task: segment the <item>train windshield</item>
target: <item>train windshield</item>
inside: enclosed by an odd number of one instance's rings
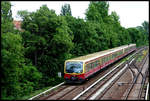
[[[66,65],[66,73],[82,73],[83,71],[83,62],[67,62]]]

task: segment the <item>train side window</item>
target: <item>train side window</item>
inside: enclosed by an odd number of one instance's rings
[[[98,65],[97,59],[95,62],[95,67],[99,66]]]
[[[104,64],[106,61],[106,57],[104,57]]]
[[[111,53],[110,55],[110,61],[111,59]]]
[[[96,61],[94,61],[93,64],[93,68],[97,67],[96,66]]]
[[[104,62],[104,56],[102,59],[102,65]]]
[[[111,59],[111,53],[109,56],[109,62]]]
[[[95,62],[93,62],[93,68],[95,68]]]
[[[105,56],[105,64],[107,61],[107,56]]]
[[[87,73],[88,71],[88,66],[90,65],[86,64],[86,68],[85,69]]]
[[[100,61],[96,60],[96,67],[99,66],[99,62]]]
[[[94,63],[92,61],[91,66],[92,70],[94,67]]]
[[[92,68],[92,63],[90,63],[90,71]]]
[[[112,58],[112,54],[110,54],[110,61]]]
[[[106,63],[109,59],[108,54],[106,57]]]
[[[96,65],[96,60],[94,63],[94,68],[95,68],[97,64]]]
[[[89,70],[91,70],[92,67],[92,63],[89,64],[90,66]]]
[[[91,64],[89,62],[88,67],[88,72],[91,68]]]
[[[107,60],[107,57],[105,55],[104,60],[104,64]]]
[[[105,63],[105,57],[103,57],[103,63]]]
[[[88,72],[90,70],[91,66],[90,62],[88,65]]]
[[[102,63],[102,59],[100,57],[99,61],[99,65],[103,64]]]
[[[103,58],[101,58],[101,66],[103,63]]]
[[[93,62],[93,67],[91,68],[95,68],[95,62]]]
[[[102,65],[104,62],[104,56],[102,59]]]
[[[98,60],[98,65],[102,64],[101,63],[101,59]]]
[[[113,58],[115,58],[115,52],[113,55]]]
[[[107,55],[107,63],[109,60],[109,55]]]
[[[104,59],[104,63],[105,63],[107,59],[105,55]]]
[[[113,60],[115,56],[114,57],[114,52],[113,55]]]
[[[104,60],[105,61],[103,56],[102,60],[102,64],[104,64]]]
[[[85,67],[86,72],[88,72],[89,66],[89,64],[86,64],[86,69]]]
[[[112,54],[110,54],[110,60],[112,60]]]

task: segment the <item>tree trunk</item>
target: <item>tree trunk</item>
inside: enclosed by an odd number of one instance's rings
[[[35,62],[35,66],[37,66],[37,51],[35,51],[35,59],[34,57]]]

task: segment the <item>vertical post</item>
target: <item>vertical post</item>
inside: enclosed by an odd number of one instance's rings
[[[58,72],[58,77],[60,77],[61,79],[62,75],[61,77],[61,72]]]

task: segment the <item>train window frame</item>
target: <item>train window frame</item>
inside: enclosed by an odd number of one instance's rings
[[[92,61],[91,65],[91,69],[95,68],[94,67],[94,63]]]
[[[102,64],[104,64],[104,56],[102,59]]]
[[[96,61],[94,61],[94,69],[96,66]]]
[[[99,62],[100,61],[96,60],[96,67],[99,66]]]
[[[106,61],[106,56],[104,56],[104,64]]]
[[[89,63],[89,67],[88,71],[92,70],[91,69],[91,63]]]
[[[107,63],[109,60],[109,53],[107,56]]]
[[[107,55],[107,63],[109,60],[109,55]]]
[[[101,57],[99,60],[99,64],[101,67],[102,62]]]
[[[88,72],[90,67],[90,64],[88,62],[86,65],[86,72]]]
[[[92,70],[91,69],[91,63],[89,63],[88,71]]]

